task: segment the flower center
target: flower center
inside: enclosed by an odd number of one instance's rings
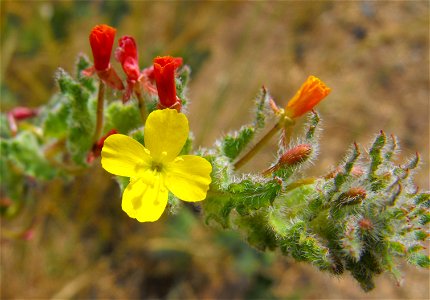
[[[151,166],[151,170],[158,172],[162,172],[163,168],[163,164],[159,162],[153,161],[152,160]]]

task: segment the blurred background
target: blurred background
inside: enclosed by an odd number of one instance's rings
[[[237,2],[51,1],[3,1],[1,5],[1,108],[3,113],[17,105],[35,107],[45,104],[57,88],[53,79],[58,66],[73,74],[77,53],[91,54],[87,35],[95,24],[105,23],[118,28],[117,36],[132,35],[137,40],[141,68],[148,66],[156,55],[182,56],[193,72],[189,92],[191,100],[189,119],[198,146],[210,147],[219,136],[251,120],[252,102],[262,85],[266,87],[279,105],[285,105],[309,74],[316,75],[332,88],[330,96],[318,106],[324,125],[319,159],[309,172],[316,176],[326,174],[341,160],[348,146],[355,141],[361,144],[363,152],[379,130],[399,136],[404,159],[419,150],[423,164],[415,179],[421,190],[429,188],[429,1],[373,1],[335,2],[327,1]],[[42,184],[31,183],[26,196],[26,206],[16,219],[1,219],[1,298],[37,298],[72,299],[95,298],[241,299],[370,298],[429,298],[429,273],[406,266],[404,283],[400,288],[388,274],[379,277],[374,291],[365,294],[349,275],[338,278],[314,270],[311,266],[296,263],[275,253],[262,253],[251,248],[236,234],[206,227],[193,211],[185,209],[173,216],[165,214],[158,223],[141,224],[129,218],[120,209],[121,195],[115,181],[95,163],[88,173],[71,182],[56,180]],[[270,145],[243,170],[261,172],[274,157],[275,145]]]

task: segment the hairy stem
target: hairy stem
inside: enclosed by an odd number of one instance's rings
[[[247,153],[237,160],[234,164],[235,169],[238,169],[248,162],[281,128],[286,134],[290,131],[290,127],[294,125],[294,120],[291,119],[284,115],[282,115],[278,122],[254,145],[249,149]],[[289,135],[284,139],[289,140]],[[286,143],[286,141],[283,142]]]
[[[276,134],[281,127],[278,122],[276,123],[271,130],[268,131],[248,152],[237,161],[234,164],[234,169],[238,169],[248,162],[272,137]]]
[[[142,120],[143,124],[145,124],[147,117],[147,112],[144,100],[140,91],[139,89],[139,91],[135,91],[136,96],[138,100],[138,105]]]
[[[96,127],[93,140],[95,144],[98,140],[101,134],[103,127],[103,119],[104,105],[104,101],[105,85],[101,79],[99,82],[99,86],[97,102],[96,121]]]

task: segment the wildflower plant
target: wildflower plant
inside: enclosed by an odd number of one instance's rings
[[[94,61],[93,65],[84,55],[78,56],[75,77],[60,68],[55,76],[60,90],[47,104],[37,109],[17,108],[1,115],[1,151],[2,197],[10,200],[0,213],[7,218],[17,215],[24,193],[21,182],[30,177],[41,181],[61,177],[67,179],[86,171],[92,165],[101,165],[106,171],[115,175],[122,191],[122,208],[128,216],[142,222],[158,220],[167,206],[177,206],[181,199],[200,207],[200,217],[206,225],[239,232],[250,245],[263,251],[274,251],[299,261],[310,263],[322,271],[338,275],[349,272],[366,291],[374,289],[374,277],[384,272],[390,272],[397,281],[401,280],[400,266],[403,261],[424,268],[429,268],[430,261],[424,250],[428,235],[430,194],[417,188],[412,181],[420,160],[418,154],[399,165],[397,161],[399,154],[397,138],[380,131],[365,154],[357,144],[351,145],[344,158],[335,169],[314,177],[305,176],[304,170],[317,158],[320,132],[320,116],[314,109],[331,91],[318,77],[310,76],[284,108],[278,106],[264,87],[256,97],[253,121],[219,138],[211,148],[197,148],[190,133],[186,113],[189,102],[185,94],[189,73],[181,58],[165,56],[155,58],[152,65],[140,70],[136,42],[131,36],[121,37],[114,55],[124,69],[126,85],[110,64],[116,29],[106,25],[97,25],[89,35]],[[246,173],[239,171],[270,139],[278,139],[277,157],[265,170]],[[302,133],[292,142],[291,132],[297,133],[296,119],[307,118]],[[115,91],[108,100],[105,92],[108,87]]]

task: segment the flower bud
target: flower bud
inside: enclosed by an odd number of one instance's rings
[[[358,226],[359,224],[360,229],[365,230],[369,230],[373,229],[373,225],[372,221],[366,218],[363,218],[358,221]]]
[[[123,96],[123,102],[127,102],[135,89],[137,93],[140,93],[140,87],[138,82],[140,75],[140,71],[138,63],[138,56],[136,43],[133,37],[127,36],[123,36],[118,40],[119,46],[115,52],[115,57],[117,61],[121,63],[123,70],[127,77],[127,88]]]
[[[312,152],[312,146],[309,144],[301,144],[287,151],[281,156],[276,164],[264,172],[263,174],[267,174],[272,173],[276,171],[281,168],[295,166],[307,160],[311,156]]]
[[[348,191],[343,193],[338,197],[337,201],[342,205],[353,205],[358,204],[361,202],[366,198],[367,194],[366,190],[360,187],[354,187],[349,190]]]
[[[115,57],[118,62],[120,62],[128,80],[138,80],[140,73],[138,62],[138,56],[136,43],[133,37],[127,36],[123,36],[118,40],[119,46],[115,52]]]
[[[309,76],[306,81],[297,92],[294,96],[288,103],[285,109],[287,116],[291,118],[296,118],[310,111],[321,101],[330,93],[331,89],[326,86],[321,80],[314,76]]]
[[[15,120],[22,120],[30,118],[35,116],[38,114],[38,110],[37,109],[33,109],[26,107],[14,107],[9,113],[13,116]]]

